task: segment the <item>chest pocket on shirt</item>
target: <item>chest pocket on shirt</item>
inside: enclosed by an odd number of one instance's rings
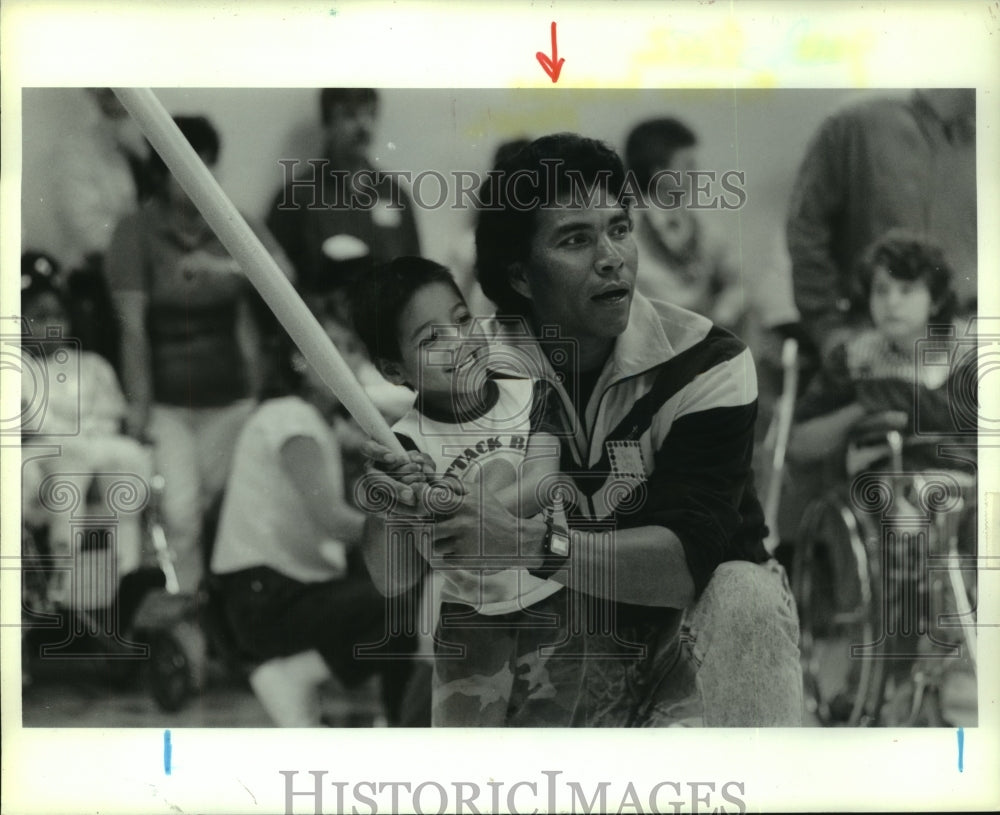
[[[605,442],[605,449],[609,464],[609,471],[604,476],[602,485],[591,497],[595,517],[601,518],[616,514],[627,514],[641,510],[645,502],[647,490],[646,485],[647,478],[643,452],[640,440],[617,440]]]
[[[604,442],[610,464],[611,476],[618,478],[642,480],[646,480],[646,471],[641,444],[638,440],[618,440]]]

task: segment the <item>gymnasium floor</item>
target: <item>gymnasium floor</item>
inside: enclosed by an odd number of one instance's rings
[[[30,663],[30,681],[22,690],[22,719],[24,727],[191,727],[258,728],[271,726],[267,714],[253,695],[245,680],[210,662],[203,692],[191,698],[178,712],[166,713],[159,709],[141,676],[125,683],[116,683],[101,664],[85,660],[46,660],[32,659]],[[951,674],[942,694],[944,716],[955,726],[975,726],[977,718],[975,677],[965,671]],[[329,718],[335,721],[348,721],[359,702],[356,693],[350,700],[327,693],[324,704]],[[806,725],[816,726],[817,722],[807,716]]]

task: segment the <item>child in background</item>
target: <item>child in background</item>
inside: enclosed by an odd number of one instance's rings
[[[22,256],[21,283],[21,309],[26,331],[22,338],[21,404],[24,427],[22,451],[22,512],[26,525],[49,528],[49,545],[53,554],[70,554],[70,530],[68,520],[44,501],[45,479],[51,475],[74,484],[82,502],[73,512],[85,515],[88,510],[81,504],[89,498],[98,505],[92,512],[107,515],[110,511],[102,495],[93,494],[106,485],[97,476],[104,474],[126,474],[148,481],[152,469],[147,449],[122,432],[126,403],[112,366],[97,353],[81,351],[72,336],[55,261],[44,253],[30,252]],[[141,536],[138,512],[121,512],[117,516],[117,568],[119,577],[138,568],[141,557]],[[89,578],[76,573],[73,604],[93,607],[87,599],[94,587],[80,582],[99,575],[91,573]],[[70,602],[69,585],[51,585],[53,601]]]
[[[627,167],[634,175],[643,196],[642,205],[631,211],[636,224],[634,234],[639,253],[637,289],[651,299],[662,300],[709,317],[717,324],[740,334],[746,313],[746,298],[740,279],[739,260],[717,229],[708,229],[712,222],[699,215],[695,180],[691,173],[698,170],[696,134],[678,119],[662,118],[643,122],[632,130],[627,139],[625,154]]]
[[[891,230],[869,247],[859,263],[855,281],[859,295],[867,302],[872,325],[835,347],[799,402],[787,452],[790,459],[819,471],[827,484],[846,471],[848,477],[896,470],[887,442],[890,429],[901,433],[901,465],[908,478],[900,479],[888,472],[884,477],[891,489],[892,513],[902,519],[921,518],[928,513],[914,491],[918,481],[946,471],[968,502],[957,535],[958,554],[971,559],[976,554],[975,459],[965,460],[959,448],[940,448],[933,434],[956,434],[955,406],[976,383],[976,353],[962,353],[954,338],[966,333],[952,324],[956,298],[951,283],[953,274],[940,249],[921,237],[901,230]],[[916,621],[914,594],[928,575],[908,576],[919,559],[919,535],[895,534],[880,542],[883,587],[881,599],[887,654],[901,656],[885,663],[893,688],[912,688],[910,654],[932,653],[931,643],[945,643],[956,631],[925,620]],[[826,567],[830,586],[813,590],[811,602],[832,616],[837,607],[831,599],[840,584],[839,575],[855,572],[854,556],[846,548],[830,547]],[[909,719],[914,696],[905,690],[880,714],[886,724]],[[831,716],[846,721],[857,699],[847,690],[834,696],[830,704]],[[856,687],[861,663],[851,659],[847,687]],[[816,466],[825,461],[838,464],[838,473]],[[929,638],[920,633],[925,623],[934,631]],[[870,425],[872,432],[856,432]],[[934,544],[944,550],[945,540]]]
[[[405,448],[430,458],[426,471],[460,480],[470,493],[465,500],[474,500],[479,490],[493,492],[513,513],[526,518],[542,510],[538,492],[544,480],[559,473],[558,428],[547,424],[545,405],[551,385],[522,378],[499,378],[488,369],[486,336],[472,330],[474,322],[456,282],[445,267],[419,257],[401,257],[379,268],[356,285],[352,307],[356,328],[382,375],[391,382],[411,388],[417,393],[415,407],[392,427]],[[437,567],[442,603],[437,648],[463,646],[465,655],[435,660],[432,690],[432,726],[497,726],[517,721],[518,711],[530,724],[567,723],[564,710],[558,710],[558,679],[540,663],[537,646],[552,633],[524,623],[535,608],[562,588],[559,583],[531,575],[523,569],[484,570]],[[448,627],[448,621],[461,617],[461,626]]]
[[[939,248],[920,237],[901,230],[891,230],[869,248],[858,265],[857,282],[860,295],[867,301],[873,325],[834,348],[824,366],[798,403],[794,429],[789,444],[789,457],[803,462],[820,461],[843,448],[850,429],[868,414],[881,413],[905,435],[914,432],[915,410],[919,409],[921,433],[955,433],[953,397],[967,389],[956,387],[954,382],[966,378],[965,364],[975,364],[975,355],[948,354],[951,365],[929,365],[917,358],[918,339],[925,349],[932,346],[948,353],[950,339],[928,340],[928,326],[951,326],[956,300],[952,285],[952,271]],[[934,466],[940,463],[929,460],[912,463]],[[964,333],[955,328],[953,337]]]
[[[386,602],[351,552],[359,542],[365,518],[347,499],[344,474],[344,440],[361,439],[341,414],[339,401],[297,351],[290,354],[288,380],[298,383],[285,394],[264,400],[250,417],[237,442],[233,466],[224,498],[211,566],[240,649],[261,666],[251,676],[251,685],[275,722],[282,726],[315,726],[321,722],[320,685],[332,675],[351,688],[376,673],[381,674],[383,699],[390,724],[399,721],[401,699],[411,666],[407,660],[355,660],[354,646],[380,642],[387,631]],[[348,347],[353,335],[346,327],[327,317],[323,325],[338,348]]]

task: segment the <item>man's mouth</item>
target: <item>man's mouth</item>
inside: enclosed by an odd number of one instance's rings
[[[602,304],[616,305],[628,299],[631,289],[628,285],[621,283],[607,286],[598,293],[591,297],[592,301]]]

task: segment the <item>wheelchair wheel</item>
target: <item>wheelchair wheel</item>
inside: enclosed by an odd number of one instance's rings
[[[867,726],[876,724],[885,687],[886,675],[876,611],[881,601],[880,558],[872,555],[875,542],[862,522],[840,498],[831,495],[807,505],[799,530],[793,571],[795,592],[799,607],[804,687],[807,711],[818,719],[822,725]]]
[[[159,708],[165,712],[175,712],[183,708],[191,696],[200,688],[203,656],[199,651],[198,642],[204,639],[194,623],[183,619],[168,629],[157,631],[151,635],[151,654],[149,666],[149,681],[151,693]]]

